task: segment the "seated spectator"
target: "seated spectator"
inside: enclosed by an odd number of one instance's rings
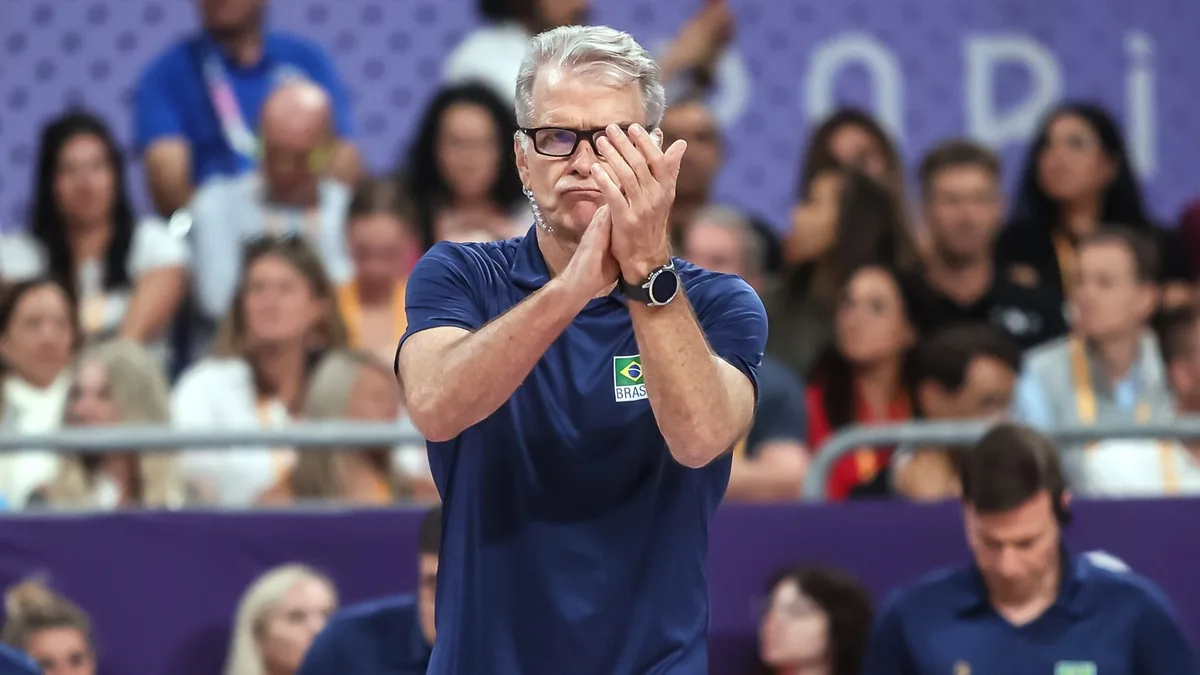
[[[724,163],[724,142],[718,123],[710,106],[701,97],[690,97],[669,106],[665,112],[662,124],[664,138],[662,147],[668,147],[678,139],[687,142],[687,151],[682,158],[674,202],[671,209],[670,218],[673,246],[684,251],[682,238],[685,228],[694,221],[700,212],[714,204],[716,181],[719,171]],[[750,217],[750,223],[763,243],[764,253],[764,273],[772,278],[779,273],[782,265],[782,252],[778,233],[772,225],[758,218]],[[723,270],[701,266],[718,272]]]
[[[70,385],[69,364],[78,345],[78,319],[73,297],[59,282],[46,278],[37,278],[12,284],[0,299],[0,376],[3,386],[4,411],[0,416],[8,430],[26,434],[51,433],[61,426]],[[23,508],[31,492],[51,478],[56,473],[58,458],[51,450],[30,450],[0,455],[0,498],[11,508]]]
[[[263,429],[284,427],[301,414],[309,373],[325,350],[345,347],[345,331],[337,310],[333,287],[314,252],[298,237],[262,239],[247,245],[231,311],[222,323],[213,354],[184,371],[172,395],[172,425],[183,429]],[[184,451],[180,463],[185,477],[194,483],[205,498],[227,506],[248,506],[290,470],[296,458],[293,449],[245,448]]]
[[[349,95],[328,55],[316,44],[292,35],[266,29],[266,0],[200,0],[199,5],[204,29],[167,48],[138,78],[134,102],[135,142],[145,164],[150,194],[161,215],[172,214],[190,201],[194,190],[216,176],[232,176],[257,168],[260,149],[256,134],[263,103],[272,89],[289,80],[306,78],[330,93],[336,143],[331,149],[330,174],[348,186],[357,182],[361,170],[359,154],[351,142],[353,130]]]
[[[587,24],[591,0],[479,0],[478,7],[480,14],[487,22],[470,33],[453,49],[443,65],[443,77],[446,84],[480,83],[490,87],[503,101],[510,102],[515,98],[515,85],[520,67],[531,37],[546,30],[562,26]]]
[[[277,505],[308,501],[335,501],[353,504],[386,505],[411,496],[412,487],[393,467],[391,447],[343,449],[310,449],[300,454],[293,469],[258,501],[265,505]],[[367,422],[396,422],[402,399],[394,374],[388,365],[363,352],[329,351],[314,370],[309,380],[304,407],[304,418],[310,421],[349,420]]]
[[[346,325],[349,346],[368,350],[389,364],[393,360],[398,343],[407,325],[405,306],[406,277],[419,254],[419,245],[414,231],[415,215],[408,197],[397,181],[370,179],[360,184],[350,205],[347,236],[354,272],[352,279],[337,288],[339,310]]]
[[[138,343],[120,340],[98,345],[85,350],[75,365],[66,409],[65,422],[66,427],[89,427],[123,425],[168,426],[170,419],[170,391],[160,366]],[[175,453],[155,450],[150,452],[121,452],[62,456],[56,475],[36,493],[29,503],[59,508],[86,509],[108,509],[134,507],[178,508],[188,500],[188,490],[179,470]]]
[[[919,336],[910,319],[910,304],[896,275],[884,267],[865,266],[851,274],[835,317],[834,340],[809,377],[806,393],[808,416],[808,447],[818,454],[831,436],[851,425],[905,421],[912,418],[910,391],[910,352]],[[826,497],[835,500],[844,499],[855,486],[871,481],[887,464],[892,454],[890,449],[861,449],[837,459],[829,476]]]
[[[1158,346],[1148,322],[1156,307],[1156,248],[1140,234],[1120,227],[1099,231],[1080,242],[1078,284],[1072,296],[1077,313],[1072,335],[1043,345],[1028,353],[1016,391],[1016,413],[1019,419],[1044,430],[1084,423],[1141,423],[1172,418],[1173,406]],[[1077,448],[1067,447],[1063,465],[1072,486],[1079,480],[1082,458]]]
[[[1021,364],[1021,351],[1006,334],[987,324],[961,324],[943,329],[921,343],[915,351],[914,375],[917,411],[923,420],[936,421],[996,419],[1005,415],[1010,409],[1016,376]],[[892,495],[920,501],[934,501],[961,497],[959,466],[962,447],[922,447],[898,448],[890,463],[871,483],[860,486],[852,492],[852,497],[878,497]]]
[[[1160,264],[1152,281],[1164,284],[1163,302],[1170,307],[1191,299],[1196,270],[1176,234],[1153,223],[1144,209],[1142,196],[1118,126],[1106,110],[1092,104],[1066,103],[1049,114],[1030,147],[1018,190],[1011,223],[1002,230],[995,254],[1002,273],[1062,303],[1079,280],[1079,243],[1105,225],[1121,225],[1141,231],[1154,244]]]
[[[237,607],[224,675],[295,675],[316,635],[324,628],[329,617],[337,609],[337,594],[334,585],[326,576],[304,565],[290,564],[272,568],[254,580],[242,596]]]
[[[403,166],[407,177],[407,190],[416,202],[419,229],[424,250],[445,239],[460,238],[463,232],[482,230],[491,233],[491,239],[505,239],[524,233],[532,222],[530,204],[524,196],[514,154],[513,137],[518,128],[512,108],[481,84],[466,84],[442,89],[427,107]]]
[[[807,431],[803,384],[792,371],[769,355],[765,355],[758,371],[758,404],[753,425],[747,438],[735,448],[729,484],[725,496],[726,501],[769,501],[797,499],[808,465],[808,452],[804,445]],[[764,283],[765,248],[763,239],[746,218],[734,210],[722,207],[710,207],[697,213],[696,218],[683,232],[683,257],[707,270],[738,275],[760,292]]]
[[[925,248],[924,291],[929,297],[922,304],[929,316],[917,317],[923,333],[960,322],[990,322],[1011,336],[1024,350],[1066,334],[1067,328],[1061,304],[1027,287],[1018,285],[996,270],[994,260],[994,241],[1000,227],[1004,209],[999,158],[989,150],[966,140],[950,140],[937,146],[924,157],[920,170],[921,195],[927,244]]]
[[[764,299],[771,325],[767,350],[798,373],[806,373],[829,343],[834,314],[840,293],[851,271],[862,265],[885,265],[907,275],[918,263],[915,244],[901,210],[901,204],[885,186],[859,171],[834,166],[814,174],[811,182],[803,186],[803,202],[796,212],[792,230],[784,240],[785,269],[779,288]]]
[[[1081,496],[1105,498],[1183,496],[1200,495],[1200,446],[1195,440],[1114,440],[1097,442],[1085,452],[1075,492]],[[1200,310],[1193,304],[1168,311],[1161,319],[1159,342],[1167,376],[1174,398],[1175,414],[1181,417],[1200,415]]]
[[[84,337],[92,339],[118,335],[153,345],[164,363],[167,357],[164,338],[185,294],[188,251],[183,240],[169,233],[161,219],[135,220],[125,182],[125,162],[107,126],[99,119],[87,113],[70,113],[51,122],[44,128],[28,232],[0,236],[0,277],[9,282],[44,275],[56,276],[74,290],[79,302],[80,322]]]
[[[373,675],[425,675],[436,634],[434,616],[441,531],[441,508],[436,506],[425,515],[418,528],[418,592],[371,601],[346,608],[333,617],[314,641],[297,675],[344,675],[354,673],[369,673]]]
[[[59,595],[37,581],[24,581],[6,590],[4,600],[6,619],[0,633],[0,639],[6,645],[27,654],[37,665],[30,672],[46,675],[96,675],[97,663],[91,619],[83,610],[66,598]],[[6,670],[4,661],[11,655],[0,651],[0,673],[26,673],[24,669]]]
[[[263,160],[260,171],[233,178],[213,179],[198,190],[191,206],[193,223],[188,236],[193,247],[195,292],[200,312],[210,323],[225,315],[239,280],[237,264],[243,243],[258,236],[300,235],[319,255],[328,275],[337,283],[350,278],[351,266],[346,248],[345,223],[351,190],[327,175],[333,139],[331,101],[325,92],[308,82],[291,82],[273,90],[262,109]]]
[[[760,625],[759,638],[760,665],[757,672],[763,675],[798,675],[804,673],[818,673],[830,675],[859,675],[873,616],[872,602],[869,593],[856,579],[841,570],[804,567],[782,569],[774,575],[768,587],[769,605]]]

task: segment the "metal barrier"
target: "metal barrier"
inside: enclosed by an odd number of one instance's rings
[[[852,427],[835,435],[819,449],[804,480],[803,493],[805,501],[821,501],[825,500],[828,477],[837,459],[859,449],[892,446],[941,446],[974,444],[993,423],[971,422],[952,422],[946,423],[910,422],[908,423]],[[1150,439],[1155,438],[1200,439],[1200,416],[1190,416],[1167,422],[1136,424],[1104,424],[1064,427],[1047,432],[1047,436],[1058,444],[1071,444],[1114,439]]]

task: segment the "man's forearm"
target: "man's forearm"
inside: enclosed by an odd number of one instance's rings
[[[553,279],[540,290],[476,332],[466,335],[437,354],[437,358],[406,365],[404,381],[414,423],[427,439],[435,441],[449,440],[493,413],[510,398],[553,342],[570,324],[588,300]]]
[[[729,448],[747,431],[753,417],[753,390],[748,405],[737,394],[709,347],[689,304],[681,293],[671,304],[661,307],[648,307],[634,302],[629,305],[641,359],[641,365],[648,396],[659,427],[675,459],[686,466],[697,467],[707,464]],[[741,373],[735,371],[734,376],[745,379]]]

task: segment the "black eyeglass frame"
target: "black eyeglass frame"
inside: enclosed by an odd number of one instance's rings
[[[565,158],[573,156],[577,150],[580,143],[585,140],[591,145],[593,151],[597,156],[601,155],[596,143],[601,134],[606,133],[607,127],[602,127],[590,129],[576,129],[563,127],[549,126],[551,127],[518,128],[520,132],[530,138],[536,152],[544,156],[556,158]],[[562,154],[549,153],[542,150],[539,146],[537,135],[545,131],[551,131],[568,132],[574,135],[574,141],[569,152]],[[626,134],[633,124],[618,125]],[[649,133],[653,129],[647,129]]]

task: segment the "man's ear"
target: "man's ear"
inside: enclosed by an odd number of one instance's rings
[[[528,188],[530,183],[529,176],[529,169],[524,146],[528,138],[518,131],[514,135],[513,141],[514,145],[514,153],[520,179],[523,186]]]

